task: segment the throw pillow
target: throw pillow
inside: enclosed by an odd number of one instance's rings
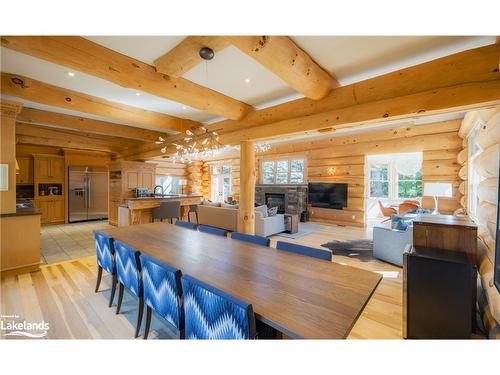
[[[401,231],[406,231],[408,227],[408,226],[407,222],[403,220],[398,220],[400,221],[397,221],[395,228],[392,228]]]
[[[268,214],[268,217],[275,216],[276,216],[278,211],[278,207],[276,206],[277,207],[272,207],[267,210]]]
[[[262,217],[268,217],[268,210],[267,205],[262,205],[255,208],[255,212],[260,212],[262,213]]]

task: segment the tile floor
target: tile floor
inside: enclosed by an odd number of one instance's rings
[[[74,259],[90,255],[95,255],[95,243],[93,231],[96,230],[111,228],[107,220],[96,221],[70,224],[43,226],[41,230],[41,263],[48,264]]]

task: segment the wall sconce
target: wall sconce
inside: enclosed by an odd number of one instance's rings
[[[327,170],[327,172],[329,176],[333,176],[335,173],[335,168],[333,167],[329,167]]]

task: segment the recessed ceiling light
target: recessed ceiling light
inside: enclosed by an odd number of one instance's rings
[[[136,96],[140,96],[142,94],[140,92],[136,92],[135,94]]]
[[[251,82],[252,81],[248,78],[245,78],[244,82],[245,80],[245,84],[246,82],[247,84]]]
[[[182,108],[183,110],[187,110],[187,106],[183,105]]]
[[[75,75],[75,73],[70,71],[66,72],[67,75],[71,77],[74,77]]]

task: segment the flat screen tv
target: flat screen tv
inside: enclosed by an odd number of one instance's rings
[[[495,261],[494,278],[494,282],[497,289],[500,293],[500,177],[499,177],[498,186],[498,194],[497,211],[496,234],[496,244]],[[499,176],[500,176],[500,165],[499,167]]]
[[[348,184],[344,183],[309,183],[309,203],[312,207],[336,209],[342,209],[347,207],[347,202]]]

